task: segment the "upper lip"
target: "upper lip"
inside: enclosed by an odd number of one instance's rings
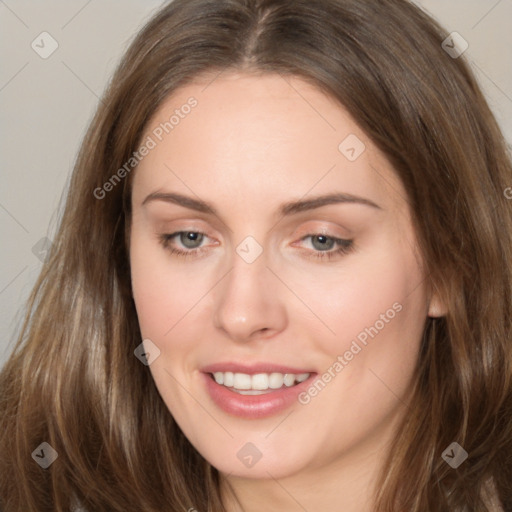
[[[292,374],[315,373],[311,370],[302,368],[298,368],[285,365],[281,365],[267,362],[263,362],[250,364],[244,364],[232,362],[220,362],[205,366],[200,370],[206,373],[225,372],[242,373],[252,375],[260,373],[273,373]]]

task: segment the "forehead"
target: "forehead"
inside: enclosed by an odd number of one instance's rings
[[[217,192],[225,197],[234,194],[242,195],[244,204],[257,206],[262,199],[302,197],[307,193],[316,194],[337,191],[366,196],[380,204],[404,200],[405,194],[400,183],[388,162],[339,103],[310,84],[296,77],[234,73],[222,73],[218,76],[199,79],[175,91],[159,108],[148,124],[143,140],[152,139],[153,147],[139,164],[134,177],[134,198],[138,199],[160,188],[177,188],[204,197],[210,197]]]

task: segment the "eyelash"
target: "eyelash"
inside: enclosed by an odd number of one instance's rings
[[[314,251],[308,255],[309,258],[319,260],[325,260],[329,261],[338,256],[345,255],[353,251],[354,247],[353,240],[341,239],[321,233],[311,233],[301,238],[301,241],[311,237],[320,236],[324,237],[335,242],[339,248],[333,251]],[[168,250],[172,254],[184,258],[198,256],[207,250],[203,248],[199,248],[188,250],[183,250],[172,247],[169,244],[174,238],[184,233],[192,233],[207,236],[205,233],[194,231],[180,231],[170,234],[163,234],[159,236],[160,242],[164,248]]]

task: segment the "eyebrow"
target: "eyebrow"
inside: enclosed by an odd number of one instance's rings
[[[344,193],[333,193],[325,195],[316,196],[306,200],[302,200],[292,201],[282,204],[279,209],[279,213],[283,216],[287,216],[333,204],[360,204],[381,210],[382,208],[374,202],[368,199],[350,194]],[[143,206],[153,201],[161,201],[177,205],[211,215],[218,216],[218,212],[213,205],[205,201],[176,193],[164,192],[153,192],[146,197],[142,203]]]

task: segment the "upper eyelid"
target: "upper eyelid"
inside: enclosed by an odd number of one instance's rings
[[[315,234],[316,235],[324,234],[325,235],[333,238],[344,239],[351,239],[355,234],[353,230],[336,222],[325,219],[317,219],[316,222],[323,223],[327,222],[331,224],[335,224],[337,227],[330,228],[324,225],[320,227],[294,228],[292,231],[302,233],[298,237],[302,238],[302,237]],[[215,227],[212,229],[204,228],[200,226],[194,226],[194,221],[192,221],[189,227],[168,229],[164,227],[161,227],[161,232],[165,231],[169,234],[185,232],[191,232],[200,233],[209,237],[210,238],[216,238],[208,233],[223,231]],[[337,234],[336,231],[344,231],[346,234]],[[273,226],[269,231],[269,232],[273,231],[275,226]],[[305,224],[307,222],[302,221],[301,224]],[[184,221],[188,223],[190,219]],[[201,224],[205,224],[202,221]]]

